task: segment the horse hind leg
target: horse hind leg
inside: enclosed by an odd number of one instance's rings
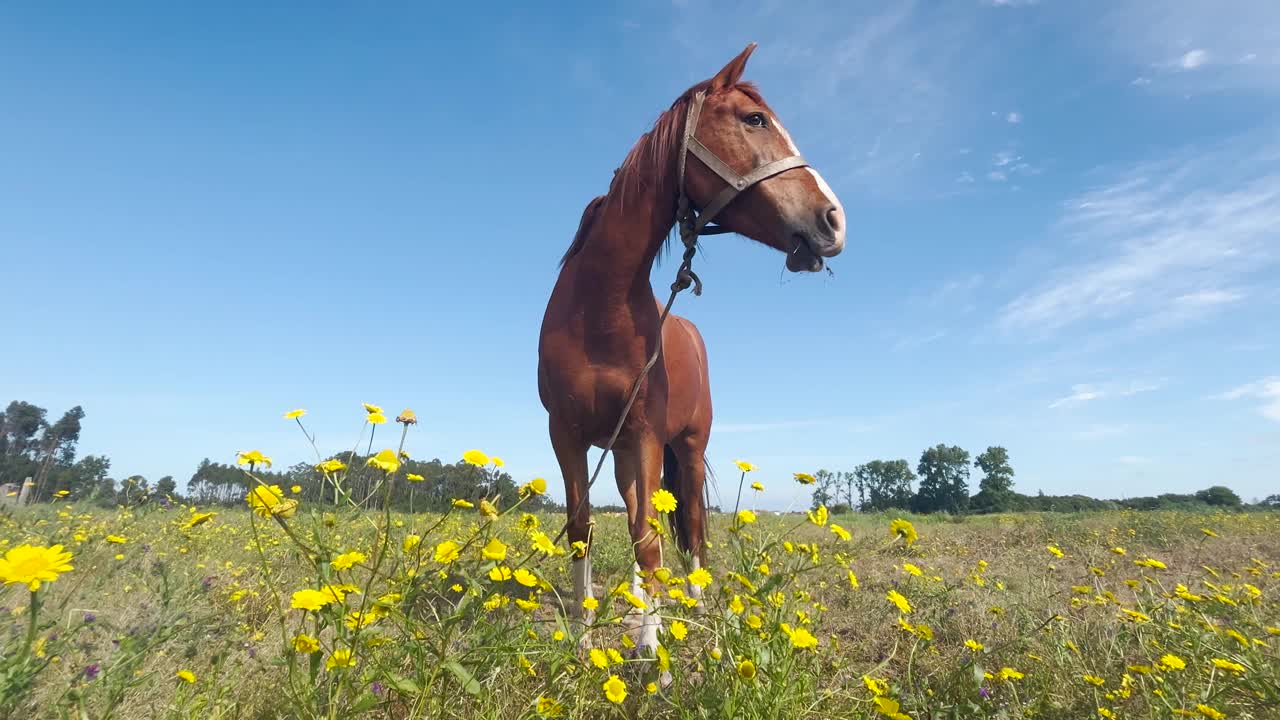
[[[574,600],[569,609],[570,616],[578,626],[584,648],[592,644],[586,630],[594,621],[594,612],[584,606],[586,599],[594,597],[590,543],[591,526],[589,500],[587,496],[587,445],[561,424],[552,419],[550,426],[551,441],[564,479],[566,493],[567,535],[571,544],[582,542],[587,549],[579,556],[575,551],[572,562],[572,574],[574,586]]]
[[[706,509],[704,492],[706,471],[704,454],[706,442],[696,436],[687,434],[675,439],[672,445],[666,448],[663,482],[676,497],[678,502],[673,525],[680,548],[691,555],[691,571],[703,567],[705,562],[705,539]],[[690,597],[696,601],[695,611],[700,614],[705,611],[705,605],[702,601],[702,587],[690,584],[688,590]]]

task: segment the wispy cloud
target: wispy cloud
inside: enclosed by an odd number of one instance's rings
[[[1245,297],[1240,288],[1250,278],[1272,268],[1280,255],[1280,145],[1275,135],[1242,138],[1214,150],[1180,153],[1175,159],[1141,165],[1067,203],[1056,235],[1051,241],[1056,269],[1036,269],[1036,277],[1048,276],[1004,306],[998,324],[1008,332],[1046,334],[1084,322],[1115,322],[1141,329],[1179,323],[1216,312]]]
[[[1105,51],[1132,65],[1149,91],[1182,93],[1206,91],[1241,90],[1271,94],[1280,93],[1280,45],[1275,42],[1280,29],[1280,4],[1267,0],[1240,0],[1227,6],[1215,0],[1167,0],[1158,4],[1142,0],[1116,0],[1090,19],[1096,25],[1092,37],[1102,38]]]
[[[1258,411],[1262,416],[1280,423],[1280,376],[1273,376],[1240,386],[1215,396],[1214,399],[1230,400],[1252,399],[1261,401]]]
[[[1020,112],[1009,112],[1006,116],[1006,121],[1011,124],[1017,124],[1021,123],[1023,118]]]
[[[1048,409],[1066,408],[1109,397],[1126,397],[1157,390],[1164,386],[1164,380],[1134,380],[1124,383],[1113,382],[1100,385],[1085,383],[1073,385],[1069,395],[1056,399],[1048,405]]]
[[[1105,397],[1105,393],[1091,385],[1087,384],[1077,384],[1072,387],[1072,394],[1058,399],[1050,403],[1048,407],[1052,409],[1064,407],[1070,407],[1078,405]]]

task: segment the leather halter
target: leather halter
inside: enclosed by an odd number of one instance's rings
[[[678,160],[678,171],[677,178],[679,193],[677,216],[682,239],[688,249],[694,248],[698,236],[732,232],[720,225],[708,226],[711,221],[740,194],[761,181],[795,168],[808,167],[808,163],[799,154],[780,159],[757,167],[745,175],[740,175],[695,137],[696,131],[706,91],[700,91],[694,95],[688,109]],[[695,214],[685,188],[685,172],[686,158],[690,152],[726,182],[727,186],[699,213]]]

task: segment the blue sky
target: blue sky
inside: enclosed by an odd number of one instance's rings
[[[1117,496],[1189,491],[1224,482],[1249,497],[1280,491],[1275,472],[1280,450],[1280,166],[1280,6],[1274,3],[986,1],[943,3],[687,3],[582,3],[500,10],[464,4],[435,9],[419,3],[175,6],[171,3],[8,7],[0,12],[0,270],[6,298],[0,400],[25,399],[59,412],[76,403],[88,412],[80,451],[110,455],[114,474],[188,477],[203,456],[230,461],[237,450],[259,448],[282,464],[307,459],[307,447],[282,412],[302,406],[325,451],[351,447],[367,402],[416,409],[422,421],[408,444],[414,456],[455,460],[471,446],[504,456],[517,481],[544,475],[563,497],[536,389],[536,337],[547,295],[586,201],[603,191],[626,150],[682,89],[714,72],[752,40],[761,43],[747,71],[847,208],[850,241],[828,277],[783,274],[781,255],[732,235],[708,239],[698,264],[706,294],[681,296],[676,309],[699,324],[709,346],[716,420],[708,455],[731,499],[737,457],[759,464],[766,508],[804,501],[789,474],[905,456],[937,443],[1010,449],[1020,491]],[[608,477],[592,499],[618,500]]]

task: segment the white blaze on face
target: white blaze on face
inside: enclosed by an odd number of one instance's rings
[[[842,206],[832,190],[821,175],[816,170],[811,167],[802,168],[811,174],[820,190],[831,204],[842,209]],[[779,119],[776,116],[772,118],[774,125],[784,140],[787,144],[790,151],[793,155],[801,155],[800,151]]]

